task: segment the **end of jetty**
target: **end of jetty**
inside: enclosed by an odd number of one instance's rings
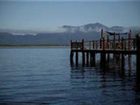
[[[81,40],[83,41],[72,41],[71,39],[70,48],[71,46],[70,55],[70,62],[71,66],[74,66],[78,67],[79,61],[79,57],[81,57],[83,67],[88,66],[94,67],[96,62],[96,54],[99,54],[100,56],[100,67],[105,68],[106,68],[106,63],[109,63],[110,61],[110,54],[114,55],[112,56],[114,57],[121,62],[121,69],[122,73],[124,72],[125,60],[125,55],[132,56],[130,55],[135,55],[136,57],[136,83],[139,84],[140,84],[140,36],[138,35],[137,35],[134,37],[133,38],[131,34],[131,30],[127,33],[118,33],[105,31],[105,33],[102,28],[101,32],[101,36],[99,40],[84,41],[84,39]],[[82,56],[79,56],[80,52]]]

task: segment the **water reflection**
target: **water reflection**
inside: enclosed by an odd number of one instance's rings
[[[120,76],[120,72],[116,70],[108,69],[107,71],[99,69],[92,67],[72,67],[71,70],[71,84],[73,91],[76,89],[77,97],[82,97],[81,94],[83,95],[88,95],[88,101],[84,99],[82,101],[86,103],[91,102],[91,103],[96,101],[97,102],[104,105],[110,104],[111,105],[117,105],[130,104],[130,105],[134,103],[137,105],[136,103],[139,103],[138,99],[139,99],[138,95],[134,96],[135,95],[135,91],[133,89],[134,84],[134,80],[132,79],[130,80],[126,75],[124,79]],[[92,99],[95,98],[94,100]],[[79,92],[80,90],[80,94]],[[137,94],[139,94],[138,92]],[[125,94],[125,98],[124,96]],[[84,91],[84,94],[83,93]]]
[[[78,67],[72,67],[68,66],[69,60],[68,52],[70,51],[66,49],[45,49],[47,48],[39,49],[27,49],[23,49],[1,49],[0,53],[1,52],[5,52],[0,54],[0,57],[3,58],[4,62],[1,62],[0,67],[1,72],[0,75],[0,105],[20,105],[18,104],[25,105],[40,105],[44,104],[51,105],[109,105],[138,105],[140,98],[140,93],[133,90],[135,75],[135,67],[134,69],[135,63],[131,63],[131,75],[129,79],[128,72],[129,72],[127,63],[126,61],[125,74],[125,78],[121,78],[120,73],[120,67],[116,65],[116,67],[112,64],[116,64],[110,59],[110,67],[105,69],[100,69],[100,63],[97,56],[96,67],[87,67],[89,66],[82,67],[79,63]],[[133,57],[130,58],[133,60]],[[126,58],[127,60],[127,55]]]
[[[130,55],[124,55],[124,59],[123,57],[124,61],[123,59],[124,62],[122,62],[120,55],[114,55],[116,56],[110,59],[109,58],[109,62],[106,62],[104,65],[104,66],[99,62],[101,61],[96,61],[96,64],[94,66],[90,65],[87,65],[83,67],[82,64],[79,63],[78,65],[71,65],[71,70],[81,70],[79,71],[83,72],[87,69],[91,70],[94,69],[100,71],[101,74],[106,74],[107,72],[107,74],[111,72],[111,73],[115,75],[119,75],[121,78],[125,78],[125,76],[130,77],[130,78],[135,75],[136,71],[135,69],[136,69],[135,65],[132,66],[133,63],[134,65],[135,58]]]
[[[119,57],[116,58],[118,59],[113,59],[115,58],[108,60],[111,62],[104,64],[106,65],[105,67],[101,67],[100,62],[96,62],[96,66],[94,67],[89,66],[88,68],[88,66],[84,67],[80,64],[77,66],[71,66],[71,78],[72,80],[81,79],[85,81],[87,80],[90,81],[94,80],[95,81],[100,81],[100,84],[102,88],[106,88],[106,84],[111,83],[114,85],[115,85],[125,88],[126,84],[128,85],[129,84],[131,89],[133,89],[135,84],[135,67],[132,66],[133,61],[134,61],[131,55],[127,55],[129,56],[125,56],[125,65],[123,69],[122,70],[121,63],[122,63],[121,60],[117,60],[121,58]],[[118,85],[115,83],[119,83],[120,81],[120,84]]]

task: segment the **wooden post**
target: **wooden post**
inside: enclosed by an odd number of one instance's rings
[[[136,49],[136,38],[134,38],[133,41],[133,49]]]
[[[128,34],[128,50],[131,50],[131,29],[130,32]]]
[[[82,39],[82,50],[84,50],[84,39]]]
[[[98,49],[98,41],[96,41],[96,49]]]
[[[101,68],[107,68],[105,67],[106,63],[106,54],[103,50],[103,52],[101,52],[100,59],[100,64]]]
[[[102,42],[103,36],[103,29],[101,29],[101,33],[100,44],[100,49],[104,48],[103,47],[103,42],[102,44],[103,40]]]
[[[120,49],[120,33],[118,36],[118,44],[117,49]]]
[[[102,50],[105,50],[105,39],[103,37],[102,46]]]
[[[123,51],[124,47],[124,40],[122,36],[121,41],[121,48]]]
[[[129,53],[128,58],[128,75],[130,78],[131,74],[131,55]]]
[[[85,64],[85,53],[86,52],[82,51],[82,65],[84,68]]]
[[[102,49],[102,38],[100,38],[100,49]]]
[[[75,56],[76,60],[75,59],[76,62],[76,66],[78,66],[78,52],[76,50],[76,58]]]
[[[89,41],[89,48],[91,51],[92,47],[92,41]]]
[[[70,63],[72,67],[74,65],[73,58],[73,54],[74,56],[73,51],[71,51],[70,54]]]
[[[125,67],[125,61],[124,54],[121,54],[121,75],[124,76],[125,72],[124,73]]]
[[[104,50],[105,50],[105,41],[103,37],[102,40],[102,51],[100,56],[101,68],[105,68],[106,58],[106,54]]]
[[[77,43],[77,39],[75,42],[76,51],[78,48]]]
[[[116,41],[115,43],[116,39],[115,32],[114,33],[113,44],[114,51],[116,48]]]
[[[88,67],[89,65],[89,52],[87,52],[86,55],[86,61]]]
[[[101,51],[100,56],[100,66],[102,69],[103,59],[103,53]]]
[[[72,48],[72,39],[70,44],[71,50]]]
[[[124,47],[124,50],[126,50],[126,40],[122,41],[124,42],[124,46],[123,44]]]
[[[110,54],[108,52],[107,57],[107,61],[109,64],[110,58]]]
[[[101,29],[101,40],[103,37],[103,29]]]
[[[92,48],[95,49],[95,41],[92,41]]]
[[[120,42],[120,33],[118,36],[118,42]]]
[[[136,39],[136,48],[137,46],[136,53],[136,82],[140,87],[140,38],[137,34]]]
[[[106,68],[106,53],[104,51],[103,56],[103,67]]]
[[[95,52],[90,52],[90,66],[95,66],[95,62],[96,58],[95,55],[96,57]]]
[[[107,48],[109,49],[110,46],[108,45],[110,45],[109,36],[108,34],[107,36]]]

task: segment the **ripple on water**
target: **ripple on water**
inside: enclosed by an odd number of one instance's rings
[[[133,89],[135,77],[134,79],[134,69],[132,69],[132,73],[130,77],[128,69],[126,70],[126,74],[125,78],[122,78],[119,73],[119,70],[108,70],[108,72],[104,72],[98,67],[87,67],[83,68],[79,67],[70,67],[69,62],[69,49],[63,48],[13,48],[8,49],[8,48],[4,49],[0,48],[0,105],[7,105],[139,105],[140,101],[140,93],[136,92]]]

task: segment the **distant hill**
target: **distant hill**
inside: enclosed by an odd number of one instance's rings
[[[83,33],[68,33],[65,32],[61,33],[39,33],[36,35],[15,35],[8,33],[0,33],[0,45],[68,45],[71,39],[72,40],[82,40],[84,38],[86,40],[96,39],[99,35],[99,33],[85,33],[87,34]]]
[[[62,32],[56,33],[39,33],[35,35],[30,34],[20,35],[21,34],[17,35],[16,33],[16,35],[9,32],[0,32],[0,45],[69,45],[70,40],[83,40],[81,39],[90,40],[99,39],[100,37],[100,33],[101,29],[102,29],[115,32],[128,32],[128,28],[123,27],[119,26],[108,27],[99,23],[95,23],[93,24],[88,24],[80,26],[73,26],[65,25],[61,27],[64,31]],[[139,29],[137,27],[137,33]],[[135,29],[136,29],[135,27],[132,31]]]
[[[67,32],[75,33],[76,32],[86,32],[84,33],[91,32],[100,32],[101,30],[102,29],[107,31],[108,29],[108,31],[123,32],[127,30],[128,30],[128,28],[120,26],[116,26],[108,27],[100,23],[92,23],[88,24],[79,26],[73,26],[65,25],[61,27]]]

